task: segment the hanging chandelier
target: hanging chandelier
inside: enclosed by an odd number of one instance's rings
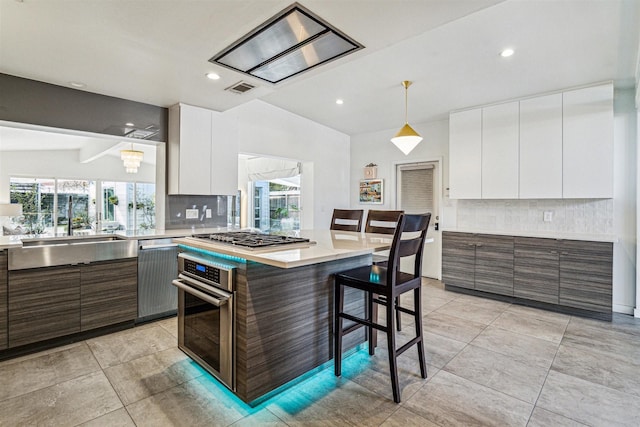
[[[141,163],[143,159],[144,154],[142,151],[134,150],[132,142],[130,150],[121,150],[120,153],[126,172],[127,173],[137,173]]]
[[[391,142],[394,144],[406,155],[414,149],[423,138],[408,124],[408,109],[407,105],[408,87],[413,83],[410,81],[403,81],[402,84],[405,89],[405,124],[393,138],[391,138]]]

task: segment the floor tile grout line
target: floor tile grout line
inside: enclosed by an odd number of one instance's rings
[[[566,330],[573,316],[571,316],[567,324],[563,333],[563,337],[562,337],[554,355],[554,357],[547,371],[546,375],[535,402],[533,409],[539,408],[552,413],[571,420],[576,422],[580,424],[585,424],[568,416],[566,416],[555,412],[540,406],[538,406],[538,402],[546,384],[548,379],[549,374],[551,371],[561,346],[564,339],[564,335],[566,334]]]
[[[47,389],[48,388],[74,380],[90,374],[92,374],[101,370],[100,365],[96,359],[97,366],[98,364],[98,369],[82,373],[58,382],[51,384],[38,388],[21,393],[17,395],[8,397],[9,398],[0,399],[0,403],[19,397],[28,395],[28,394]],[[49,352],[40,356],[36,356],[17,363],[21,363],[36,359],[42,357],[47,357],[60,352],[72,350],[70,349],[82,346],[80,345],[76,345],[70,348],[65,348],[58,351]],[[95,361],[95,358],[92,352],[91,354]]]

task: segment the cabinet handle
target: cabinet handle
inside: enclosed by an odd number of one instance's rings
[[[558,251],[554,250],[549,251],[550,254],[558,254]]]
[[[569,255],[569,253],[565,251],[562,251],[561,254],[564,255]]]
[[[482,247],[483,245],[484,244],[479,243],[474,246],[478,247]]]

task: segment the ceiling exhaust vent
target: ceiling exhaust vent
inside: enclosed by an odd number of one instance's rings
[[[225,89],[233,93],[239,94],[243,94],[249,91],[254,88],[255,88],[255,85],[242,81],[239,82],[234,84],[230,86]]]
[[[210,62],[269,82],[274,84],[315,67],[359,50],[365,47],[349,37],[298,3],[294,3],[211,58]]]

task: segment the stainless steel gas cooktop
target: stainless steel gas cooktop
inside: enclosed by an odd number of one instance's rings
[[[234,232],[223,232],[217,233],[195,234],[191,237],[213,243],[218,243],[232,245],[250,249],[258,249],[276,247],[282,247],[281,249],[292,245],[297,247],[306,246],[313,244],[309,239],[303,238],[262,233],[247,231],[238,231]]]

